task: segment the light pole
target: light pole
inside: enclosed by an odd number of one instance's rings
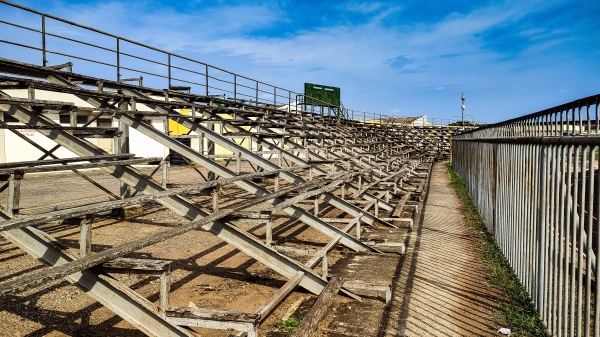
[[[465,106],[464,102],[465,104],[465,99],[464,92],[463,92],[461,97],[462,101],[462,106],[461,104],[462,112],[461,124],[464,128],[464,114]]]

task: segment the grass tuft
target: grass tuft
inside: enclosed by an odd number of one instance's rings
[[[288,333],[288,336],[298,327],[301,321],[302,320],[294,317],[290,317],[290,318],[283,320],[281,320],[276,323],[276,327],[279,329]]]
[[[501,317],[497,317],[497,325],[510,328],[514,336],[538,337],[546,336],[545,328],[531,302],[530,298],[497,245],[493,236],[488,232],[484,222],[470,196],[464,183],[449,163],[447,167],[453,185],[462,203],[466,222],[479,239],[476,248],[482,255],[488,269],[489,277],[488,282],[502,292],[505,296],[499,303],[501,310]]]

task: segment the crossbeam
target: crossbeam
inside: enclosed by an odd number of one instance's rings
[[[187,224],[139,239],[95,253],[91,253],[75,261],[22,275],[0,283],[0,293],[4,295],[26,290],[32,287],[39,286],[64,277],[76,272],[110,261],[127,254],[152,245],[183,234],[193,230],[201,228],[208,224],[228,216],[232,214],[263,203],[266,201],[282,196],[292,191],[304,187],[300,185],[249,200],[239,204],[234,208],[223,209]],[[315,181],[307,184],[318,185],[322,181]],[[310,270],[306,269],[304,273],[310,273],[314,275]],[[278,253],[271,251],[274,256]]]
[[[281,254],[273,254],[272,250],[261,242],[249,236],[223,221],[219,220],[206,224],[203,228],[277,272],[289,278],[293,277],[300,271],[305,271],[305,276],[299,285],[316,294],[321,292],[324,287],[324,281],[301,265]],[[164,191],[163,188],[135,171],[125,166],[102,168],[107,172],[129,185],[144,193],[153,193]],[[44,134],[48,137],[76,154],[83,156],[88,156],[97,154],[101,155],[105,154],[102,150],[63,131],[57,130],[50,131],[40,130],[39,132]],[[207,215],[201,209],[182,198],[175,196],[159,199],[159,202],[179,214],[191,220],[195,220]],[[17,105],[0,104],[0,110],[23,122],[33,125],[50,125],[48,121],[42,119],[32,112]]]
[[[73,282],[88,295],[115,313],[141,331],[150,336],[192,337],[192,335],[165,320],[154,310],[149,309],[152,305],[148,303],[142,304],[132,298],[140,298],[132,290],[124,286],[120,286],[117,282],[109,278],[100,276],[88,269],[84,269],[70,274],[66,276],[69,281]],[[49,265],[57,266],[72,262],[75,258],[58,249],[53,245],[39,236],[34,228],[29,227],[2,232],[1,235],[18,246],[27,253]],[[9,220],[8,216],[0,212],[0,219]]]

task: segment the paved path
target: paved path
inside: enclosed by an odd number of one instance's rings
[[[494,323],[493,316],[498,312],[495,290],[486,284],[486,270],[479,255],[473,247],[474,239],[464,221],[459,200],[450,182],[445,163],[436,163],[433,167],[430,188],[419,226],[411,234],[408,250],[395,291],[395,304],[399,310],[396,331],[392,332],[388,328],[388,335],[403,336],[494,336],[499,327]]]

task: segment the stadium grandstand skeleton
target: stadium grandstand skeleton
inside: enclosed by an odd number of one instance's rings
[[[141,79],[134,84],[118,75],[117,81],[76,73],[77,63],[90,61],[73,56],[74,61],[52,67],[47,65],[47,48],[43,44],[43,66],[0,58],[0,110],[4,116],[1,128],[44,154],[39,160],[0,164],[0,169],[8,199],[0,227],[1,236],[48,267],[3,272],[0,291],[6,297],[26,293],[65,278],[108,309],[148,336],[191,336],[199,328],[236,331],[252,336],[269,329],[263,323],[298,286],[318,296],[328,287],[329,267],[343,254],[354,252],[385,256],[405,253],[405,237],[412,227],[433,160],[448,158],[448,139],[458,128],[410,127],[379,116],[357,120],[330,113],[321,106],[294,103],[288,90],[288,104],[278,104],[277,86],[271,103],[259,102],[259,84],[257,80],[255,100],[239,97],[240,75],[234,74],[232,97],[208,95],[209,68],[206,64],[206,92],[200,96],[189,87],[171,85],[171,58],[179,57],[169,53],[169,89],[146,87]],[[171,305],[171,298],[188,294],[182,289],[170,290],[170,277],[182,263],[174,252],[167,260],[138,253],[174,238],[183,242],[200,228],[248,256],[286,281],[257,308],[247,311]],[[107,194],[103,202],[83,199],[51,210],[23,207],[24,192],[41,187],[27,185],[27,177],[62,171],[72,171]],[[179,215],[178,225],[146,235],[118,238],[110,245],[95,243],[105,234],[96,218],[106,215],[120,225],[129,226],[136,223],[125,214],[132,209],[155,207]],[[171,186],[169,157],[137,156],[129,151],[130,132],[134,131],[178,154],[189,164],[187,171],[199,173],[197,177],[186,176],[184,186]],[[124,285],[116,274],[123,273],[160,275],[160,293],[155,301]],[[374,297],[389,301],[389,281],[367,286],[358,281],[345,280],[340,291],[353,300]],[[315,242],[296,243],[297,235],[281,235],[289,224],[301,226]],[[57,145],[49,150],[17,130],[31,130],[52,140]],[[93,175],[100,168],[119,182],[118,191],[99,182]],[[63,240],[56,236],[65,224],[77,225],[76,240]],[[187,130],[183,135],[170,135],[170,120]],[[112,140],[111,153],[96,145],[95,138]],[[63,158],[53,153],[59,148],[67,149],[77,157]],[[51,117],[58,114],[69,116],[68,127]],[[101,119],[109,118],[111,127],[93,127]],[[77,118],[82,111],[92,117],[81,124]],[[347,110],[343,116],[356,116],[359,112]],[[158,181],[152,176],[162,169],[162,175]],[[186,138],[199,140],[193,144],[181,141]],[[143,170],[157,164],[150,174]],[[382,239],[381,231],[386,231],[388,239]],[[44,199],[61,199],[59,194]],[[248,230],[246,222],[257,226]],[[48,15],[42,18],[62,20]]]
[[[358,252],[381,252],[377,244],[367,245],[360,240],[360,226],[383,226],[406,232],[413,219],[392,215],[404,213],[402,208],[417,205],[406,201],[423,187],[409,185],[419,170],[426,169],[432,160],[423,153],[391,141],[383,142],[387,134],[396,133],[392,126],[371,125],[349,120],[315,117],[302,112],[284,112],[267,107],[242,106],[228,107],[229,101],[211,97],[153,89],[104,80],[102,91],[83,88],[73,83],[99,83],[100,79],[3,59],[0,64],[5,83],[11,83],[8,92],[35,92],[35,87],[42,87],[47,91],[72,95],[99,109],[121,123],[176,151],[195,165],[222,179],[207,181],[205,189],[212,189],[213,208],[211,213],[179,197],[181,193],[199,192],[203,187],[193,186],[175,191],[167,190],[139,173],[130,164],[158,162],[160,158],[140,158],[124,153],[122,157],[131,159],[112,158],[84,139],[72,133],[73,128],[50,122],[44,115],[58,107],[72,111],[79,107],[65,102],[15,99],[4,93],[0,101],[2,111],[83,157],[85,168],[101,168],[124,182],[122,190],[135,189],[145,195],[39,214],[20,216],[4,222],[2,228],[4,235],[18,245],[31,245],[25,241],[36,240],[36,247],[25,246],[30,253],[39,258],[51,252],[50,267],[10,278],[0,284],[2,294],[16,293],[65,277],[77,282],[98,300],[137,328],[151,335],[186,335],[179,325],[244,331],[250,335],[256,334],[260,323],[286,295],[281,295],[264,305],[258,314],[249,316],[227,311],[206,313],[203,309],[175,309],[168,306],[168,290],[162,292],[161,307],[152,312],[143,307],[149,303],[138,304],[139,298],[121,294],[120,301],[106,300],[107,292],[113,299],[118,291],[108,283],[103,283],[95,265],[115,271],[117,264],[131,272],[150,269],[146,264],[156,264],[155,259],[120,262],[124,255],[192,230],[202,228],[213,233],[246,254],[289,279],[280,292],[286,294],[298,285],[318,295],[327,285],[327,253],[339,245]],[[82,220],[80,257],[65,255],[40,238],[40,230],[30,227],[149,201],[155,200],[190,220],[187,224],[100,251],[91,251],[91,223]],[[274,246],[271,233],[265,235],[265,243],[231,224],[241,218],[250,221],[269,211],[283,212],[315,229],[332,240],[303,264],[284,254],[290,251],[297,254],[298,249]],[[147,115],[130,109],[142,106],[155,114],[171,118],[211,143],[207,148],[221,146],[234,154],[225,161],[196,151],[147,124]],[[54,159],[51,166],[43,162],[10,164],[2,171],[13,177],[36,171],[65,169],[68,159]],[[219,192],[224,184],[234,184],[255,197],[230,208],[219,209]],[[347,216],[348,224],[342,230],[335,226],[336,218],[325,218],[319,207],[321,199]],[[241,137],[250,138],[261,150],[255,152],[237,143]],[[299,206],[306,199],[315,200],[313,215]],[[240,174],[242,159],[258,173]],[[175,108],[192,107],[194,116],[180,116]],[[270,188],[253,181],[268,176],[275,185]],[[123,144],[126,132],[112,134],[118,144]],[[320,261],[323,265],[321,276],[312,271]],[[236,173],[227,167],[231,160],[236,160]],[[212,130],[208,124],[220,124],[221,133]],[[247,132],[244,136],[228,134],[227,130]],[[358,299],[351,290],[342,288],[347,295]],[[256,133],[243,127],[261,127]],[[395,207],[400,198],[403,202],[400,211]],[[252,208],[251,214],[235,215]],[[348,234],[355,227],[359,236]],[[67,169],[82,168],[71,163]],[[94,279],[93,285],[84,283],[90,278]],[[163,266],[154,272],[159,273],[167,269]],[[399,241],[399,253],[405,249]],[[357,129],[363,136],[356,138]],[[170,100],[163,99],[166,91]],[[304,178],[296,172],[304,172]]]

